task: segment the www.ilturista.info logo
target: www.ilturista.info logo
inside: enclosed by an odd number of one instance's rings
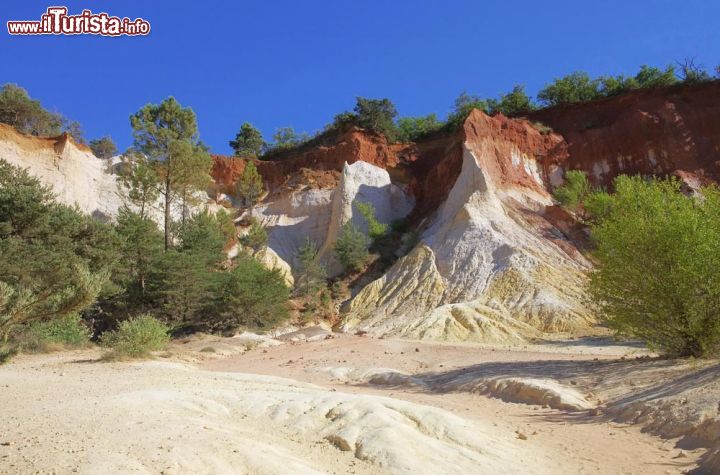
[[[48,8],[39,21],[7,21],[8,32],[12,35],[68,35],[87,34],[107,36],[124,36],[149,35],[151,27],[149,22],[141,18],[133,20],[108,15],[107,13],[93,13],[89,10],[84,10],[78,15],[68,15],[67,7],[57,6]]]

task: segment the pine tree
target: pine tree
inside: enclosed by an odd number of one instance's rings
[[[250,158],[254,158],[258,157],[262,150],[265,143],[262,136],[261,132],[246,121],[242,125],[234,140],[230,141],[229,144],[234,151],[235,155],[239,157]]]
[[[242,175],[236,185],[236,193],[237,197],[245,207],[250,207],[254,206],[265,191],[265,187],[262,178],[253,162],[248,162],[244,170]]]
[[[370,242],[369,238],[352,224],[352,222],[348,222],[343,226],[341,234],[335,245],[335,252],[340,262],[346,271],[356,271],[360,270],[367,260],[369,255],[368,250]]]
[[[317,292],[324,286],[324,282],[327,276],[326,270],[322,264],[317,261],[318,251],[317,245],[307,237],[305,242],[298,248],[297,257],[300,264],[299,269],[299,275],[296,284],[297,290],[306,297]]]
[[[161,184],[160,193],[164,200],[164,215],[165,249],[169,249],[172,243],[171,232],[171,214],[172,206],[178,198],[186,199],[192,190],[201,189],[206,183],[213,162],[198,140],[196,116],[192,109],[182,107],[172,96],[158,105],[148,104],[130,118],[136,149],[153,161]],[[188,202],[184,201],[182,204],[184,209]]]
[[[122,156],[122,165],[120,175],[120,181],[124,189],[123,196],[127,205],[133,205],[138,211],[140,218],[144,218],[148,217],[149,208],[154,204],[158,197],[160,192],[160,183],[156,168],[144,155],[132,150],[130,150]]]

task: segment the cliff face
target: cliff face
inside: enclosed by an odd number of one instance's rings
[[[555,107],[530,114],[529,120],[542,122],[564,137],[567,144],[567,154],[557,154],[545,163],[545,170],[553,185],[560,184],[563,171],[574,169],[585,170],[596,184],[609,185],[614,177],[620,174],[666,175],[677,174],[684,178],[694,178],[700,181],[720,181],[720,81],[692,86],[684,85],[669,88],[634,91],[624,95],[592,102]]]
[[[562,143],[561,137],[542,134],[525,121],[514,121],[501,116],[490,117],[476,110],[444,151],[448,154],[429,167],[424,175],[415,177],[415,188],[428,191],[420,205],[429,206],[432,198],[442,202],[436,210],[428,213],[421,242],[410,254],[402,258],[381,278],[362,289],[350,303],[344,325],[346,329],[359,328],[370,333],[411,338],[494,342],[519,341],[546,332],[589,331],[594,319],[584,297],[584,273],[590,265],[543,215],[552,201],[545,187],[541,161]]]
[[[99,159],[85,146],[77,144],[66,134],[56,137],[37,137],[21,134],[11,127],[0,123],[0,158],[14,165],[29,169],[30,174],[40,179],[42,183],[51,187],[59,202],[69,205],[77,205],[83,212],[103,218],[114,217],[122,203],[117,191],[116,177],[113,171],[113,161]]]
[[[562,182],[566,170],[584,169],[596,184],[609,185],[617,174],[676,174],[692,185],[720,179],[720,83],[707,84],[641,91],[589,103],[564,106],[533,113],[528,120],[491,117],[475,110],[457,133],[425,139],[416,144],[388,144],[384,138],[354,128],[345,132],[332,144],[295,150],[277,161],[254,161],[270,191],[251,213],[269,229],[269,247],[261,258],[268,266],[280,268],[291,283],[298,248],[309,238],[320,250],[319,257],[333,275],[340,271],[331,251],[343,224],[349,221],[364,230],[367,225],[353,204],[359,201],[373,203],[379,221],[388,223],[404,217],[420,231],[419,243],[382,276],[366,286],[353,289],[353,297],[344,307],[344,329],[362,329],[374,334],[433,339],[484,341],[520,341],[549,332],[589,332],[595,320],[586,299],[583,286],[590,266],[576,246],[587,238],[572,217],[554,204],[549,191]],[[53,188],[62,202],[79,205],[85,212],[112,217],[120,205],[112,163],[98,159],[65,136],[56,138],[28,137],[0,124],[0,157],[24,167]],[[248,160],[215,155],[213,170],[215,196],[232,191]],[[533,122],[549,125],[555,132],[541,131]]]
[[[351,164],[357,161],[363,161],[384,169],[391,171],[414,159],[411,146],[399,144],[389,144],[384,137],[368,134],[359,129],[353,129],[341,135],[333,145],[321,146],[307,150],[290,154],[281,160],[271,161],[253,160],[272,194],[282,188],[296,188],[300,186],[310,186],[314,188],[326,188],[335,186],[339,181],[340,175],[346,163]],[[247,159],[215,155],[212,174],[217,190],[226,193],[232,193],[234,184],[241,175],[247,162]]]

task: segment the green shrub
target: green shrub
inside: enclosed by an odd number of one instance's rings
[[[236,196],[241,203],[245,207],[251,208],[259,201],[261,196],[265,193],[266,189],[263,180],[254,163],[249,161],[245,167],[242,175],[236,184]]]
[[[604,215],[592,228],[592,235],[597,245],[595,255],[597,266],[590,279],[589,290],[609,327],[624,335],[643,339],[652,347],[671,355],[700,357],[720,354],[720,191],[715,187],[701,189],[702,198],[687,197],[681,193],[678,179],[655,181],[637,177],[619,176],[614,183],[615,193],[602,198]]]
[[[319,290],[325,287],[325,281],[327,277],[327,273],[325,267],[317,260],[318,252],[318,248],[315,242],[313,242],[308,236],[305,242],[298,249],[297,254],[297,258],[299,262],[299,269],[298,277],[295,282],[297,291],[308,298],[311,294],[316,294]]]
[[[426,116],[416,117],[405,117],[399,118],[397,122],[398,130],[396,139],[400,142],[412,142],[429,135],[442,129],[445,123],[438,119],[435,113],[431,113]]]
[[[44,352],[58,349],[71,348],[79,348],[85,346],[89,343],[90,332],[78,315],[71,315],[43,322],[33,322],[15,338],[19,350],[26,352]]]
[[[383,237],[387,233],[388,225],[378,221],[375,215],[375,209],[372,203],[357,202],[355,205],[360,213],[365,219],[368,225],[368,234],[371,239],[375,241]]]
[[[613,199],[611,195],[604,191],[596,191],[589,194],[585,199],[583,204],[585,212],[586,218],[596,222],[606,217],[610,213],[612,205]]]
[[[586,72],[576,72],[561,78],[555,79],[553,83],[549,84],[538,93],[537,97],[545,105],[552,106],[562,104],[590,101],[602,97],[600,80],[590,78]]]
[[[83,214],[76,209],[54,203],[51,191],[27,172],[0,159],[0,340],[7,341],[8,336],[34,323],[79,313],[93,305],[98,297],[113,292],[107,284],[109,275],[117,264],[119,240],[111,226]]]
[[[15,356],[18,352],[17,348],[9,346],[0,346],[0,366],[6,363]]]
[[[268,241],[268,235],[266,230],[257,219],[251,217],[251,224],[247,233],[240,238],[241,243],[245,246],[250,248],[255,251],[257,251],[266,246]]]
[[[499,112],[509,117],[519,116],[535,110],[537,107],[526,93],[523,85],[515,85],[511,92],[501,96],[499,100],[491,99],[488,100],[488,106],[492,114]]]
[[[251,256],[240,254],[233,269],[228,272],[219,275],[218,284],[213,301],[206,309],[203,321],[205,329],[215,331],[234,330],[241,327],[256,329],[269,329],[286,320],[289,315],[288,308],[289,290],[280,271],[268,269]]]
[[[593,191],[585,173],[581,171],[572,170],[565,173],[565,177],[566,183],[556,188],[553,193],[556,199],[564,206],[573,210],[577,210],[583,203],[586,197]]]
[[[168,326],[148,314],[144,314],[125,321],[121,322],[117,330],[104,333],[101,338],[101,344],[113,351],[108,355],[112,358],[140,358],[149,356],[150,352],[165,349],[169,341]]]
[[[108,159],[118,154],[118,150],[116,145],[110,136],[104,136],[104,137],[90,141],[89,146],[96,157],[104,159]]]
[[[368,250],[370,242],[369,238],[352,224],[352,222],[347,222],[343,227],[341,234],[335,244],[334,250],[338,259],[342,265],[345,271],[356,271],[360,270],[368,259]]]

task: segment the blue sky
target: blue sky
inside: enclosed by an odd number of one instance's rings
[[[335,113],[353,108],[355,96],[391,98],[402,115],[417,115],[435,112],[443,117],[460,91],[491,97],[511,89],[514,84],[524,84],[532,94],[553,78],[580,69],[592,75],[634,73],[641,64],[662,65],[691,56],[710,70],[720,63],[719,2],[709,0],[565,1],[422,0],[310,1],[155,1],[149,0],[44,2],[4,0],[0,13],[0,83],[17,82],[48,107],[82,123],[89,139],[110,134],[123,150],[132,142],[128,117],[147,102],[158,102],[171,95],[197,112],[201,137],[215,153],[230,153],[228,143],[244,120],[257,125],[268,139],[277,127],[292,126],[299,131],[313,132],[329,122]],[[112,38],[85,36],[10,37],[4,24],[8,20],[37,20],[49,5],[65,4],[73,14],[87,8],[122,17],[142,17],[151,22],[152,32],[148,37]]]

